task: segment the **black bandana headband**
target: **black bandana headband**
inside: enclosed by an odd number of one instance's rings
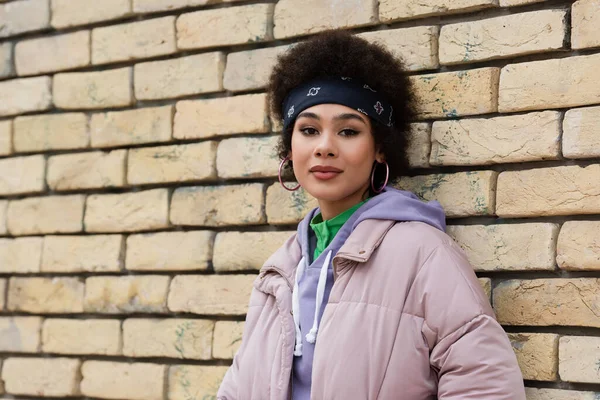
[[[340,104],[354,109],[389,127],[394,126],[393,108],[384,98],[368,85],[348,77],[320,77],[293,89],[284,101],[283,108],[284,115],[283,124],[285,130],[294,123],[297,116],[304,110],[317,104]]]

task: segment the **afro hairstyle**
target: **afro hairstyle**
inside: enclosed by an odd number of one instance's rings
[[[415,117],[415,105],[412,85],[406,73],[406,69],[402,60],[396,57],[382,45],[370,42],[343,30],[333,30],[320,33],[300,43],[294,45],[279,57],[270,75],[267,89],[272,115],[279,120],[283,119],[283,103],[290,92],[295,88],[318,77],[329,76],[337,77],[341,76],[353,78],[367,84],[382,94],[393,107],[395,114],[395,124],[391,128],[371,119],[372,132],[377,150],[382,152],[389,166],[390,172],[390,182],[404,175],[408,169],[406,152],[410,123]],[[282,161],[291,151],[293,125],[281,134],[277,150]],[[376,187],[380,186],[385,178],[384,168],[377,168],[375,177]],[[287,164],[285,176],[290,177],[293,166]]]

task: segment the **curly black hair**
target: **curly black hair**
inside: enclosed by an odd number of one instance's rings
[[[395,111],[395,123],[392,128],[371,119],[372,132],[377,150],[382,151],[390,169],[390,182],[404,175],[409,168],[406,155],[407,139],[410,128],[410,122],[415,116],[416,112],[412,85],[407,75],[404,63],[383,46],[376,43],[371,43],[346,31],[340,30],[332,30],[317,34],[305,41],[295,45],[279,56],[270,76],[268,86],[268,94],[271,111],[275,118],[282,120],[284,113],[282,109],[285,98],[297,86],[321,76],[349,77],[362,81],[384,95]],[[291,151],[292,126],[282,133],[277,149],[280,159],[284,159]],[[375,179],[377,186],[382,185],[385,174],[382,168],[377,168]],[[286,176],[293,171],[288,166]]]

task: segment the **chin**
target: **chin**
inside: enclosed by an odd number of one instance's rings
[[[354,189],[350,188],[340,188],[335,186],[323,187],[319,187],[316,185],[309,185],[309,187],[304,187],[305,191],[315,198],[320,201],[332,202],[336,202],[344,199],[356,192],[359,188]]]

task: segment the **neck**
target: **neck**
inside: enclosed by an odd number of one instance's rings
[[[365,200],[368,195],[367,192],[368,186],[365,186],[351,195],[339,200],[334,201],[330,201],[319,199],[317,199],[323,220],[328,220],[333,218],[354,206],[364,200]]]

